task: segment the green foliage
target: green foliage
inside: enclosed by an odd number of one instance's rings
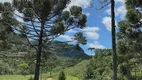
[[[105,55],[108,53],[110,54],[110,50],[97,50],[97,55],[94,56],[90,61],[87,67],[87,69],[84,75],[84,80],[110,80],[112,77],[112,59],[110,55]],[[102,54],[103,52],[103,56]]]
[[[8,2],[4,3],[0,3],[0,8],[1,6],[0,12],[1,16],[0,17],[0,50],[4,50],[3,51],[7,49],[10,49],[11,48],[11,44],[9,44],[9,41],[12,35],[13,31],[12,26],[14,25],[15,21],[15,20],[12,13],[13,11],[12,7],[10,6],[13,6],[9,3]]]
[[[126,17],[128,20],[129,21],[133,23],[131,24],[136,24],[138,21],[139,23],[140,17],[137,12],[133,9],[129,9],[127,13]]]
[[[64,72],[62,70],[59,75],[59,76],[58,80],[66,80],[66,77]]]
[[[89,60],[84,60],[80,62],[74,66],[65,68],[64,71],[66,74],[71,76],[78,77],[80,79],[82,79],[84,75],[84,71],[85,72],[87,68],[86,68],[89,62]]]
[[[44,53],[45,45],[43,44],[47,44],[48,48],[50,47],[51,41],[53,41],[53,40],[61,35],[62,35],[67,31],[77,27],[81,28],[85,27],[86,21],[86,15],[83,15],[82,12],[82,8],[77,6],[75,6],[71,7],[70,11],[64,11],[65,8],[69,1],[69,0],[61,0],[57,0],[57,2],[54,1],[56,0],[13,0],[13,4],[12,8],[22,14],[23,14],[23,16],[17,15],[19,14],[14,14],[14,15],[23,19],[25,23],[26,22],[28,22],[31,24],[21,23],[19,20],[18,23],[19,26],[15,26],[17,31],[21,33],[27,38],[30,45],[35,49],[37,54],[36,57],[36,63],[35,74],[35,78],[33,78],[38,80],[39,76],[40,64],[41,61],[40,61],[42,53],[43,51]],[[83,36],[82,35],[81,41],[77,41],[81,44],[85,44],[82,42],[86,42],[86,38]],[[38,45],[34,45],[30,42],[33,41],[37,41]],[[48,65],[52,64],[52,68],[53,67],[53,63],[52,62]],[[23,27],[18,27],[21,26]],[[49,52],[48,50],[47,52]],[[31,39],[33,40],[30,40]]]
[[[31,77],[27,80],[33,80],[33,77]]]
[[[11,74],[12,72],[11,68],[10,68],[9,64],[3,63],[1,60],[0,63],[0,75]]]
[[[51,33],[55,35],[56,34],[60,34],[58,33],[63,34],[64,34],[65,28],[63,23],[62,22],[58,22],[58,24],[57,22],[51,30]]]
[[[27,69],[28,68],[28,64],[27,63],[23,63],[19,65],[19,68],[23,69]]]
[[[141,19],[142,19],[141,15],[142,1],[140,0],[126,0],[126,6],[128,11],[126,16],[127,20],[126,20],[119,22],[118,27],[119,27],[118,38],[117,45],[119,57],[118,55],[118,64],[121,76],[127,80],[128,80],[133,77],[132,72],[133,69],[138,68],[138,64],[142,64],[138,62],[141,61],[141,52],[140,48],[142,45],[140,43],[142,42],[140,41],[142,38],[141,29],[140,29],[142,24],[141,23]]]
[[[23,75],[27,75],[29,72],[28,71],[28,67],[29,67],[27,63],[21,63],[19,66],[19,67],[21,71],[19,72]]]
[[[82,8],[77,6],[74,6],[70,8],[71,14],[74,16],[79,16],[82,12]]]
[[[85,14],[83,14],[79,16],[79,19],[78,24],[82,26],[81,28],[82,28],[87,25],[84,24],[87,22],[86,18],[87,18]]]
[[[98,58],[106,56],[110,56],[112,54],[112,50],[110,49],[96,49],[95,52],[95,57]]]
[[[75,40],[79,41],[78,42],[78,44],[81,43],[82,44],[86,44],[87,40],[86,41],[86,37],[84,37],[82,32],[79,32],[74,35],[75,36]]]
[[[126,0],[126,5],[127,9],[138,7],[142,7],[141,4],[142,6],[142,1],[140,0]]]

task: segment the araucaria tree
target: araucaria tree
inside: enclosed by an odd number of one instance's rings
[[[36,64],[34,80],[39,80],[39,73],[40,69],[41,55],[43,51],[44,45],[45,43],[49,45],[53,40],[61,35],[62,35],[67,31],[74,28],[81,28],[85,27],[86,19],[86,15],[84,14],[82,14],[82,8],[80,7],[75,6],[71,7],[69,11],[65,11],[66,5],[71,1],[67,0],[13,0],[12,6],[15,11],[13,14],[15,17],[16,18],[20,18],[24,21],[22,22],[19,21],[16,27],[15,28],[16,32],[18,31],[23,34],[22,35],[26,37],[32,47],[36,49],[37,53],[36,54]],[[34,45],[30,42],[36,40],[38,44],[36,45]],[[84,37],[83,39],[85,39]]]
[[[115,0],[111,0],[111,26],[112,40],[112,47],[113,61],[113,80],[117,80],[117,59],[116,46],[116,34],[115,36],[116,33],[115,26],[116,28],[115,23],[115,9],[114,11],[115,7]]]
[[[13,11],[10,3],[0,3],[0,51],[2,51],[10,48],[10,44],[9,41],[11,37],[12,35],[13,37],[13,31],[11,26],[12,25],[14,25],[14,20],[12,19],[14,19],[12,15],[12,13]],[[8,24],[6,23],[10,23]],[[11,24],[10,26],[9,24],[10,24]]]
[[[58,80],[66,80],[66,77],[63,71],[61,71],[59,75]]]
[[[98,1],[101,5],[100,9],[99,7],[98,10],[102,9],[108,5],[111,4],[111,29],[112,43],[112,50],[113,64],[113,79],[111,80],[117,80],[117,59],[116,46],[116,34],[115,36],[116,33],[115,26],[116,28],[115,23],[115,9],[114,11],[115,7],[115,0],[97,0],[97,3]],[[91,6],[95,7],[94,6],[94,5],[91,4]]]

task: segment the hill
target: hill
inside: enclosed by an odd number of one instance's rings
[[[66,74],[76,77],[80,78],[79,79],[83,78],[83,76],[87,68],[86,68],[89,62],[89,60],[84,60],[80,62],[73,67],[69,67],[64,70]]]
[[[80,46],[76,45],[66,44],[68,43],[57,41],[53,41],[55,42],[51,42],[53,43],[49,46],[52,47],[54,50],[51,51],[54,52],[56,55],[61,56],[72,58],[89,58],[89,57]],[[48,48],[48,47],[47,46],[47,48]]]

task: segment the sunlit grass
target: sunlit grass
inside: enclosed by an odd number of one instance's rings
[[[27,80],[31,77],[33,76],[31,75],[24,76],[22,75],[0,75],[0,80]]]
[[[31,77],[33,77],[33,75],[29,75],[25,76],[21,75],[0,75],[0,80],[27,80]],[[59,80],[57,79],[58,77],[59,76],[55,76],[55,78],[50,78],[46,77],[45,78],[46,74],[43,74],[42,80]],[[66,79],[67,80],[81,80],[77,78],[78,77],[68,76],[67,74]]]

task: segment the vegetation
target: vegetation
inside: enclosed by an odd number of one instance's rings
[[[58,80],[66,80],[66,77],[64,72],[62,70],[59,75],[59,76]]]
[[[88,50],[94,51],[92,56],[87,55],[84,51],[80,46],[87,44],[87,40],[83,33],[79,32],[73,35],[74,37],[69,41],[63,42],[55,40],[58,37],[65,34],[69,30],[76,28],[83,29],[86,25],[87,19],[86,15],[82,13],[82,8],[77,6],[73,6],[67,11],[65,10],[66,6],[70,3],[70,0],[13,0],[13,3],[4,2],[6,3],[0,3],[0,80],[60,80],[112,80],[110,79],[117,80],[141,80],[142,78],[142,18],[142,0],[126,0],[126,6],[127,10],[126,19],[118,22],[118,26],[117,35],[115,29],[115,10],[114,12],[115,4],[115,0],[108,0],[100,1],[100,3],[105,4],[102,8],[106,6],[111,3],[111,14],[112,19],[111,22],[112,30],[111,28],[112,34],[112,49],[96,49],[92,47],[88,48]],[[73,41],[77,42],[74,44],[67,44]],[[16,19],[20,18],[22,21]]]
[[[96,54],[90,61],[88,65],[87,64],[87,69],[84,75],[84,80],[110,80],[112,77],[112,59],[111,54],[113,53],[109,50],[96,50],[95,54],[96,52]],[[101,52],[103,53],[100,53]]]

